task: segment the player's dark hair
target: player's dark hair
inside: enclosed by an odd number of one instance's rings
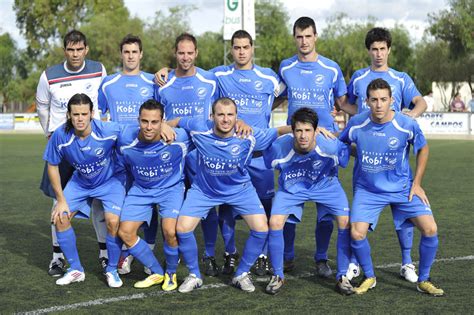
[[[70,98],[67,105],[67,111],[69,115],[64,127],[67,134],[70,130],[74,129],[74,127],[72,123],[70,115],[72,111],[72,106],[75,105],[89,105],[90,110],[91,114],[93,110],[93,103],[89,96],[87,94],[81,93],[77,93]],[[92,121],[92,117],[91,115],[91,119]]]
[[[369,50],[371,45],[375,42],[386,42],[388,48],[392,47],[391,46],[392,39],[390,31],[388,29],[379,27],[375,27],[368,31],[367,35],[366,33],[365,44],[365,45],[368,51]]]
[[[212,104],[212,114],[215,114],[215,108],[217,105],[218,104],[228,105],[232,105],[235,107],[236,113],[237,111],[237,107],[235,103],[231,98],[226,97],[222,97],[218,99]]]
[[[81,32],[77,30],[72,30],[66,34],[63,40],[64,49],[66,49],[67,45],[71,43],[74,44],[76,44],[82,42],[84,43],[84,46],[87,46],[87,40],[85,35]]]
[[[161,119],[163,119],[164,109],[163,105],[159,102],[153,99],[150,99],[146,101],[140,106],[139,113],[140,116],[142,112],[142,110],[159,110],[160,112]]]
[[[386,89],[389,91],[389,95],[391,98],[392,94],[392,93],[390,85],[384,80],[380,78],[379,78],[370,82],[368,86],[367,85],[366,95],[368,99],[369,97],[370,91],[378,90],[382,89]]]
[[[182,41],[186,41],[184,40],[191,41],[194,45],[196,51],[197,49],[197,42],[196,38],[192,35],[188,33],[182,33],[176,38],[175,43],[175,52],[176,52],[178,48],[178,44]]]
[[[137,36],[132,34],[127,34],[122,40],[120,43],[120,52],[122,52],[123,46],[126,44],[138,44],[140,53],[142,50],[142,42],[140,38],[140,37]]]
[[[315,130],[316,130],[319,121],[318,116],[316,112],[309,108],[303,107],[294,112],[291,118],[291,125],[293,132],[294,130],[297,122],[304,123],[308,123],[312,125]]]
[[[309,17],[299,17],[295,22],[293,26],[293,36],[295,36],[296,27],[297,29],[304,30],[308,28],[308,27],[312,27],[313,31],[313,34],[317,34],[316,25],[313,19]]]
[[[234,39],[243,39],[247,38],[248,39],[251,46],[253,46],[253,40],[251,36],[247,31],[243,30],[236,30],[238,31],[234,32],[231,38],[231,45],[235,44],[234,43]]]

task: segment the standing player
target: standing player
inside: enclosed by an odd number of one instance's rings
[[[370,252],[370,247],[367,237],[367,231],[375,229],[379,215],[385,206],[391,205],[395,226],[397,230],[406,225],[416,225],[422,234],[419,247],[420,255],[419,273],[417,290],[435,296],[444,296],[444,291],[433,284],[429,277],[431,266],[435,258],[438,245],[437,227],[426,195],[421,185],[428,159],[429,149],[423,134],[416,121],[407,116],[392,110],[393,102],[390,85],[384,79],[376,79],[368,85],[366,95],[370,110],[362,113],[352,118],[340,138],[343,142],[356,144],[357,155],[354,167],[354,195],[351,214],[351,246],[366,276],[361,284],[353,290],[357,294],[363,294],[377,285]],[[409,162],[409,149],[413,145],[416,156],[416,169],[413,177]]]
[[[308,17],[300,17],[293,25],[293,34],[298,53],[294,56],[281,62],[279,73],[286,86],[281,95],[288,97],[288,115],[287,124],[290,124],[293,113],[300,108],[306,107],[315,111],[319,118],[319,126],[323,127],[332,132],[338,132],[332,115],[334,100],[337,106],[345,102],[347,88],[341,70],[337,63],[317,53],[315,47],[318,38],[314,20]],[[333,228],[332,218],[318,222],[315,230],[316,246],[315,259],[318,276],[328,277],[333,273],[327,262],[328,258],[327,252]],[[295,224],[285,224],[285,265],[287,270],[293,269],[294,252]]]
[[[210,116],[211,105],[219,96],[219,88],[217,80],[214,74],[195,66],[195,61],[198,55],[197,41],[193,35],[184,32],[175,39],[175,52],[177,67],[169,73],[168,82],[160,88],[156,94],[156,99],[164,106],[165,116],[165,120],[172,120],[176,118],[187,117],[201,118],[207,120]],[[203,261],[206,267],[206,275],[215,276],[219,273],[215,257],[214,249],[217,237],[218,219],[215,209],[212,209],[208,216],[201,223],[204,236],[205,246],[205,250]],[[189,186],[196,171],[196,152],[192,151],[186,156],[186,175],[187,183]]]
[[[193,231],[201,219],[206,216],[210,208],[223,204],[227,204],[232,207],[233,215],[242,217],[250,228],[250,235],[246,243],[240,263],[232,280],[233,285],[249,293],[255,290],[248,273],[258,256],[261,252],[268,235],[268,225],[265,213],[252,184],[246,167],[250,162],[253,151],[266,149],[276,138],[278,133],[286,133],[290,131],[287,126],[263,130],[255,129],[254,135],[244,139],[237,138],[235,132],[237,108],[233,100],[228,98],[220,98],[212,106],[212,121],[202,121],[194,119],[185,118],[178,120],[179,126],[190,132],[197,151],[197,172],[192,185],[188,192],[178,218],[177,231],[179,247],[190,273],[183,283],[179,288],[179,292],[189,292],[202,285],[202,281],[198,263],[197,246]]]
[[[56,285],[67,285],[71,283],[84,281],[85,273],[80,261],[76,245],[76,237],[71,224],[71,219],[76,216],[88,219],[90,212],[90,202],[93,198],[102,201],[105,213],[105,221],[107,225],[107,234],[106,241],[109,260],[105,272],[109,287],[120,287],[122,283],[117,271],[117,266],[121,250],[121,242],[117,235],[120,213],[125,194],[125,190],[119,180],[114,177],[115,163],[115,148],[117,137],[120,132],[119,125],[93,119],[93,104],[90,98],[85,94],[75,94],[69,100],[67,107],[67,122],[56,129],[47,145],[43,158],[48,164],[48,175],[57,200],[51,215],[51,221],[55,224],[58,242],[68,261],[70,267],[64,276],[56,281]],[[61,177],[58,166],[62,160],[67,160],[75,169],[63,192],[61,184]]]
[[[174,290],[177,286],[176,271],[178,264],[178,246],[176,236],[176,222],[184,197],[184,159],[189,147],[190,141],[185,131],[181,129],[177,131],[177,140],[168,146],[161,137],[162,120],[164,111],[162,105],[154,100],[147,100],[140,108],[139,120],[140,128],[126,128],[119,140],[120,153],[119,158],[131,173],[133,178],[133,184],[126,196],[120,221],[119,235],[123,239],[131,254],[151,270],[151,275],[146,279],[134,285],[138,288],[145,288],[163,282],[162,288],[166,291]],[[137,235],[138,228],[145,222],[150,223],[154,205],[159,205],[159,209],[165,241],[164,246],[164,251],[166,258],[166,272],[163,278],[163,271],[152,251]]]
[[[408,74],[393,69],[388,66],[388,59],[390,54],[392,38],[390,33],[387,29],[375,27],[366,34],[365,43],[371,62],[371,66],[356,71],[352,77],[348,87],[348,95],[347,102],[341,105],[341,109],[352,115],[370,110],[366,95],[367,87],[372,80],[379,78],[384,79],[390,85],[394,101],[392,106],[395,111],[398,112],[414,103],[415,106],[411,111],[404,113],[414,118],[418,117],[426,110],[427,106],[426,102],[418,91],[411,78]],[[417,281],[417,275],[411,257],[411,251],[413,240],[413,227],[404,227],[396,232],[397,234],[401,248],[402,256],[402,265],[400,271],[400,275],[405,279],[413,283]],[[347,275],[351,278],[358,275],[359,270],[353,258]]]
[[[127,34],[122,40],[119,47],[122,61],[122,71],[105,77],[100,87],[98,100],[100,109],[103,115],[109,112],[110,120],[122,124],[137,126],[139,108],[146,100],[154,98],[155,85],[153,81],[153,75],[140,70],[140,62],[143,56],[142,43],[140,38],[131,34]],[[144,230],[145,240],[153,251],[155,245],[158,221],[156,212],[154,210],[150,224]],[[131,264],[133,260],[133,256],[128,254],[124,250],[119,265],[119,274],[128,274],[131,270]],[[177,244],[175,244],[176,250],[177,252]]]
[[[338,225],[337,254],[337,290],[343,294],[349,295],[353,293],[353,288],[346,276],[349,259],[351,255],[350,243],[349,207],[347,198],[337,176],[337,170],[338,166],[346,167],[349,160],[349,147],[336,139],[327,139],[321,135],[317,135],[318,116],[313,110],[306,108],[299,108],[293,115],[291,119],[292,134],[279,137],[264,154],[265,162],[268,167],[279,170],[279,187],[272,206],[269,235],[269,250],[274,273],[265,291],[270,294],[275,294],[279,292],[283,284],[284,274],[283,275],[284,245],[283,227],[288,219],[296,223],[301,222],[304,202],[310,201],[316,202],[318,212],[316,221],[320,221],[325,217],[335,218]]]
[[[43,72],[38,83],[36,97],[37,110],[41,125],[47,137],[51,137],[54,131],[66,121],[67,104],[71,96],[79,92],[85,93],[92,99],[94,106],[94,112],[98,119],[97,101],[98,91],[102,78],[106,76],[106,70],[101,63],[85,59],[89,50],[85,35],[77,30],[73,30],[65,35],[63,43],[64,54],[66,59],[64,63],[54,65]],[[99,244],[99,262],[104,269],[107,264],[107,253],[105,243],[107,231],[100,203],[94,202],[92,209],[93,222]],[[52,276],[57,277],[62,275],[65,269],[65,259],[58,244],[54,224],[52,227],[53,258],[50,263],[48,273]],[[40,188],[45,194],[53,199],[53,208],[57,202],[47,175],[47,165],[46,163]],[[62,187],[64,188],[74,169],[64,160],[59,166]]]

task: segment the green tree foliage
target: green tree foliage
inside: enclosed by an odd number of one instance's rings
[[[224,42],[222,33],[210,32],[206,32],[197,38],[198,42],[199,52],[197,63],[198,66],[204,69],[211,69],[217,66],[224,64],[223,55],[224,57]]]
[[[255,49],[256,63],[262,66],[271,68],[275,71],[278,71],[280,62],[284,59],[294,55],[295,51],[292,36],[290,32],[289,17],[281,2],[276,0],[261,0],[255,2],[255,9],[256,29],[257,37],[255,43]]]
[[[0,35],[0,94],[4,102],[7,103],[8,101],[8,83],[14,78],[15,74],[15,66],[17,62],[16,46],[14,41],[8,33],[3,33],[5,34]]]
[[[191,31],[188,14],[195,8],[191,6],[177,6],[169,9],[169,15],[162,11],[157,11],[153,20],[150,24],[145,24],[144,35],[142,39],[144,47],[144,56],[142,60],[142,65],[144,70],[153,73],[164,67],[176,67],[174,52],[174,48],[175,38],[182,33]]]

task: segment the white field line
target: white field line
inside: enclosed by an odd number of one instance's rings
[[[91,300],[89,301],[71,304],[54,306],[47,308],[39,309],[31,311],[15,313],[18,314],[26,314],[30,315],[43,314],[53,312],[58,312],[87,307],[131,300],[136,300],[155,297],[170,294],[177,294],[177,290],[173,291],[157,291],[144,293],[140,293],[109,298]],[[474,260],[474,255],[468,255],[470,256],[444,258],[436,259],[435,263],[445,262],[462,261]],[[230,286],[225,283],[217,283],[213,284],[204,285],[198,290],[218,289]],[[287,279],[294,279],[305,278],[315,276],[315,274],[311,272],[306,272],[293,276],[286,276]],[[389,263],[375,266],[376,269],[386,269],[396,267],[400,267],[401,263]],[[256,278],[255,282],[267,282],[268,278]],[[418,262],[414,263],[418,265]]]

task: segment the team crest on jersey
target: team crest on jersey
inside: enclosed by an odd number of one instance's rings
[[[241,149],[240,145],[233,145],[232,147],[231,145],[230,151],[233,156],[236,156],[240,154],[241,150]]]
[[[168,162],[171,158],[171,153],[167,151],[163,152],[160,155],[160,159],[164,162]]]
[[[324,75],[320,74],[318,74],[317,76],[316,74],[314,81],[316,85],[323,85],[324,83],[324,79],[325,79]]]
[[[254,82],[254,84],[255,90],[260,91],[263,89],[263,85],[262,81],[260,81],[258,80]]]
[[[150,92],[148,88],[146,87],[142,87],[140,90],[140,95],[143,97],[148,97],[150,94]]]
[[[204,87],[202,87],[197,90],[197,94],[200,99],[204,99],[205,98],[207,93],[207,89]]]
[[[400,142],[398,138],[394,137],[390,137],[388,140],[388,145],[390,148],[391,149],[395,149],[399,147]]]
[[[322,161],[320,160],[315,160],[317,161],[313,161],[312,165],[313,169],[319,169],[322,165]]]
[[[105,153],[103,148],[96,148],[98,149],[94,149],[96,150],[94,151],[97,157],[101,157],[104,156],[104,152]]]
[[[91,83],[87,83],[85,87],[85,90],[88,92],[92,92],[93,88],[92,84]]]

